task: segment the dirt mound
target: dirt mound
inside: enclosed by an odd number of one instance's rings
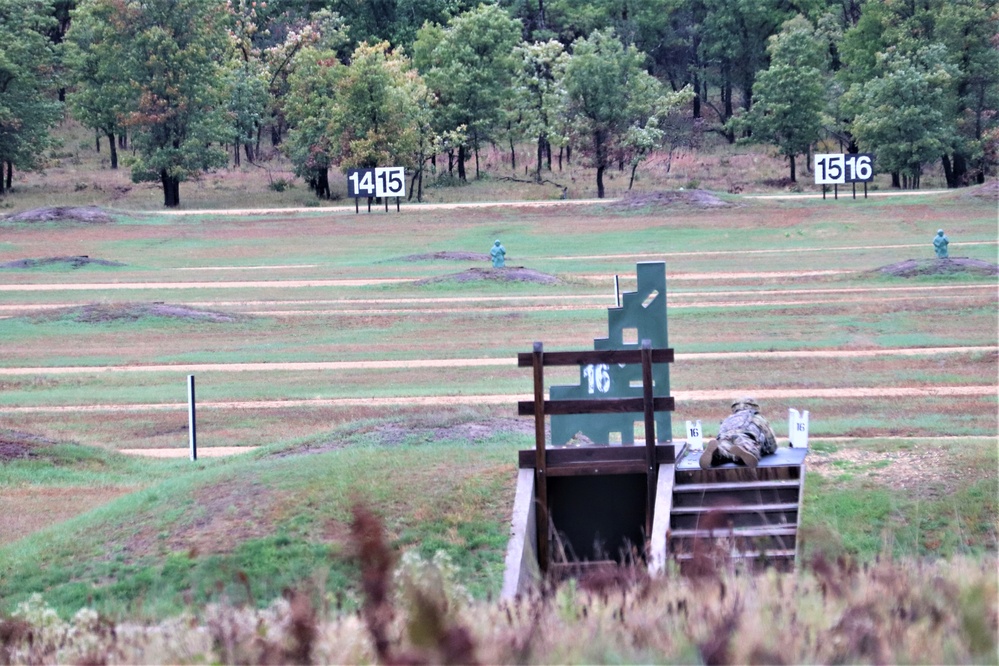
[[[416,285],[423,285],[447,282],[464,283],[480,281],[515,282],[526,282],[551,285],[560,282],[556,276],[544,273],[523,267],[508,267],[504,268],[472,268],[462,272],[417,281]]]
[[[999,274],[999,267],[995,264],[981,260],[962,257],[954,257],[943,259],[912,259],[882,267],[874,271],[897,277],[909,278],[913,277],[941,275],[970,274],[984,276],[994,276]]]
[[[55,444],[55,442],[33,434],[12,430],[0,429],[0,462],[5,461],[35,457],[39,455],[34,451],[35,447],[47,446]]]
[[[993,179],[981,185],[971,187],[966,190],[968,196],[993,200],[999,200],[999,179]]]
[[[6,216],[4,220],[12,222],[38,223],[51,222],[64,222],[62,221],[103,224],[112,223],[113,219],[99,207],[93,206],[77,207],[58,206],[40,208]]]
[[[499,433],[534,434],[534,421],[519,419],[493,418],[482,421],[467,422],[437,427],[416,425],[386,424],[378,427],[374,433],[380,445],[396,446],[413,440],[429,443],[450,440],[463,440],[474,444],[486,440]]]
[[[729,207],[733,204],[724,201],[709,191],[697,189],[688,190],[665,191],[646,193],[628,193],[612,206],[632,209],[641,207],[656,206],[684,205],[697,208],[716,208]]]
[[[399,258],[403,261],[415,262],[420,261],[462,261],[489,262],[491,259],[489,255],[484,253],[463,252],[451,251],[442,251],[440,252],[410,255]]]
[[[64,264],[71,268],[76,269],[90,265],[94,265],[114,267],[121,267],[126,265],[122,263],[100,259],[95,259],[85,255],[79,256],[61,256],[36,259],[23,259],[0,264],[0,268],[17,269],[27,269]]]
[[[157,317],[182,320],[218,323],[229,323],[247,319],[242,315],[193,308],[186,306],[155,302],[151,303],[93,303],[81,306],[57,309],[35,316],[35,320],[69,319],[81,323],[101,323],[121,321],[136,321],[150,317]]]

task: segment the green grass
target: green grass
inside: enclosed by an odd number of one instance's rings
[[[117,616],[163,617],[212,599],[255,600],[267,604],[285,588],[321,580],[332,595],[356,588],[357,576],[343,540],[329,535],[345,533],[350,503],[361,498],[385,517],[396,548],[415,549],[428,558],[438,550],[446,551],[468,579],[469,589],[478,596],[495,593],[502,575],[502,555],[506,542],[505,514],[512,499],[513,445],[498,438],[472,443],[444,439],[430,444],[379,445],[362,433],[354,435],[342,430],[295,446],[323,445],[331,440],[346,448],[317,454],[274,456],[281,448],[238,459],[200,461],[196,463],[134,461],[122,466],[123,457],[108,454],[80,455],[78,447],[54,447],[43,459],[4,467],[4,482],[36,485],[121,482],[123,475],[144,467],[131,481],[150,485],[89,513],[0,549],[0,598],[5,611],[42,589],[47,601],[66,615],[87,604]],[[95,473],[93,459],[112,470]],[[229,534],[213,531],[225,526]]]

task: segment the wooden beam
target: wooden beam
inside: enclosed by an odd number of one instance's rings
[[[545,413],[544,388],[544,358],[543,345],[540,341],[534,343],[532,358],[534,386],[534,396],[533,411],[535,418],[536,442],[536,453],[535,467],[538,509],[537,514],[537,529],[538,563],[542,573],[547,572],[549,560],[549,521],[546,464]]]
[[[558,400],[542,401],[543,414],[550,415],[617,413],[644,412],[646,405],[646,398],[617,398]],[[652,402],[652,408],[654,412],[669,411],[675,411],[675,400],[671,397],[653,397]],[[518,415],[523,416],[536,415],[538,401],[533,402],[527,401],[518,402]]]
[[[587,350],[552,352],[545,353],[544,364],[548,366],[561,366],[582,365],[603,363],[610,364],[614,363],[637,364],[642,363],[642,349],[632,349],[628,350]],[[658,348],[653,350],[652,363],[674,363],[674,350],[670,348]],[[518,353],[518,367],[533,367],[533,353]]]
[[[655,506],[656,484],[656,467],[655,463],[656,453],[655,447],[657,443],[653,391],[652,362],[652,348],[650,339],[643,339],[641,343],[643,394],[643,407],[645,427],[647,482],[646,511],[645,528],[644,534],[647,541],[651,539]]]

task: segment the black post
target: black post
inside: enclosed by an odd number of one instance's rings
[[[190,455],[190,461],[197,461],[196,424],[195,391],[195,379],[194,375],[188,375],[188,382],[189,406],[189,433]]]
[[[355,214],[359,214],[359,200],[356,196],[355,199]]]

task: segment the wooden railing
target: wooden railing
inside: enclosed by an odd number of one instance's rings
[[[644,417],[645,441],[644,470],[647,476],[645,535],[651,535],[656,492],[658,460],[655,413],[674,410],[673,397],[653,395],[652,363],[669,363],[674,361],[674,350],[667,348],[653,349],[649,340],[642,340],[641,349],[617,350],[570,351],[545,353],[541,342],[534,343],[533,352],[518,354],[518,367],[532,367],[534,383],[534,400],[518,402],[518,413],[523,416],[534,415],[536,436],[534,467],[536,471],[538,562],[542,570],[547,570],[549,558],[549,519],[547,478],[551,474],[580,472],[580,455],[548,455],[560,449],[548,450],[546,444],[545,415],[593,414],[641,412]],[[642,364],[642,397],[557,400],[545,400],[544,367],[601,364]],[[620,447],[585,447],[586,467],[592,469],[595,463],[602,464],[605,470],[622,469],[622,465],[634,466],[631,461],[622,460]],[[608,456],[598,455],[605,450]]]

